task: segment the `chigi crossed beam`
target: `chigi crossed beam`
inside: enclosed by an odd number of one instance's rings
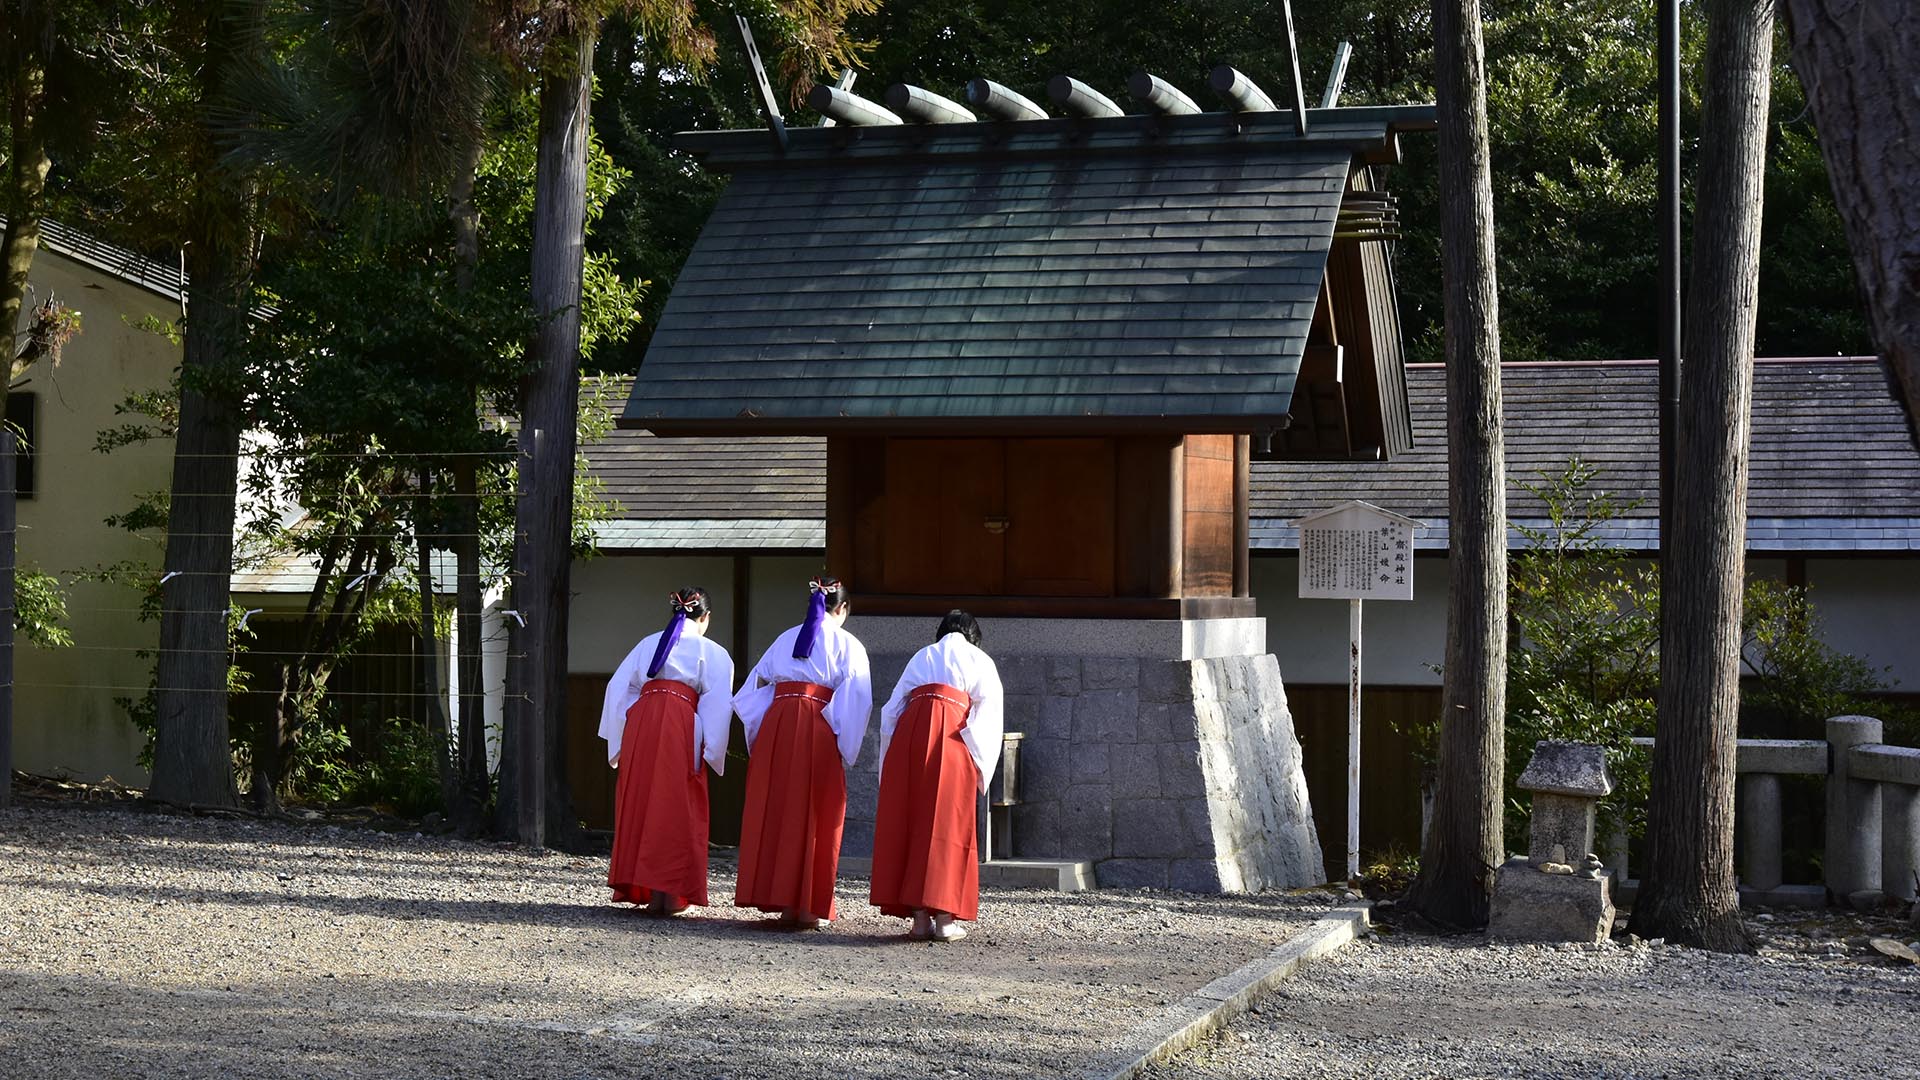
[[[1052,114],[1026,96],[983,77],[968,82],[963,103],[918,86],[900,83],[886,90],[884,104],[852,93],[850,72],[837,85],[815,84],[808,96],[808,104],[831,124],[868,127],[914,124],[972,123],[984,119],[1007,122],[1048,120]],[[1066,116],[1086,119],[1124,116],[1124,110],[1104,93],[1064,73],[1048,80],[1047,97]],[[1157,75],[1141,69],[1128,78],[1128,95],[1161,116],[1195,115],[1204,112],[1189,95]],[[1220,65],[1211,72],[1208,85],[1238,113],[1277,112],[1279,108],[1255,81],[1231,66]],[[746,18],[735,16],[764,114],[776,145],[783,154],[788,146],[786,126]],[[1307,108],[1290,0],[1281,0],[1280,15],[1288,44],[1293,124],[1297,135],[1307,135]],[[1351,46],[1341,41],[1320,105],[1323,110],[1333,108],[1340,94]]]

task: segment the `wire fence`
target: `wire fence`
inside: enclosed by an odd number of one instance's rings
[[[500,591],[520,577],[501,554],[529,538],[512,520],[517,467],[532,456],[522,448],[445,452],[324,450],[295,456],[274,446],[229,454],[170,453],[171,461],[231,461],[236,482],[171,491],[156,467],[93,470],[82,488],[51,486],[45,468],[28,499],[17,501],[13,475],[15,434],[8,429],[0,443],[0,807],[9,801],[16,694],[30,695],[34,708],[101,708],[100,698],[137,703],[154,696],[223,697],[236,717],[274,709],[290,685],[356,715],[450,721],[464,701],[485,700],[489,712],[532,701],[527,692],[507,690],[503,671],[529,656],[512,644],[525,616],[500,601]],[[221,620],[230,642],[222,648],[203,638],[165,650],[209,678],[160,682],[163,625]],[[167,565],[166,540],[231,543],[232,566]],[[183,504],[207,499],[231,515],[231,528],[166,529]],[[457,611],[460,589],[479,579],[488,598],[484,612]],[[82,524],[59,501],[124,504]],[[419,625],[423,578],[438,622],[431,634]],[[228,605],[209,605],[208,578],[225,579]],[[479,490],[455,491],[457,465],[478,477]],[[460,617],[479,613],[482,633],[460,635]],[[490,553],[476,569],[460,553],[477,549]],[[268,456],[277,462],[270,476],[260,471]],[[16,602],[14,584],[29,586]]]

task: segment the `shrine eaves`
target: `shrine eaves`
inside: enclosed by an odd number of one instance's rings
[[[1148,111],[1130,116],[1098,91],[1062,76],[1048,88],[1061,117],[986,79],[970,84],[965,105],[915,87],[894,86],[884,106],[827,86],[815,87],[815,106],[841,122],[819,127],[681,133],[675,145],[731,179],[678,278],[645,357],[620,425],[672,435],[1175,432],[1255,435],[1281,455],[1380,458],[1410,445],[1399,325],[1388,258],[1400,224],[1374,170],[1398,162],[1401,132],[1432,130],[1432,105],[1307,109],[1304,136],[1291,109],[1275,109],[1257,90],[1221,87],[1233,110],[1201,113],[1184,94],[1142,72],[1132,88]]]

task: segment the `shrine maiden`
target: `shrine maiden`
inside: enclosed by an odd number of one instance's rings
[[[881,768],[869,900],[885,914],[912,919],[910,938],[955,941],[967,933],[955,920],[974,921],[978,913],[978,864],[975,809],[978,795],[986,791],[998,762],[1004,725],[1002,688],[995,664],[980,648],[979,624],[969,613],[955,609],[940,623],[935,641],[912,657],[881,714]]]
[[[842,626],[849,612],[846,590],[837,580],[825,578],[812,581],[807,619],[779,636],[747,677],[732,706],[744,724],[750,754],[735,904],[780,914],[784,922],[803,927],[823,927],[835,917],[834,890],[846,808],[846,770],[854,762],[868,726],[872,701],[868,660],[864,647]]]
[[[671,593],[667,628],[640,641],[609,680],[598,734],[607,742],[609,764],[617,769],[614,841],[608,880],[615,902],[645,903],[650,914],[671,914],[707,901],[709,816],[705,765],[722,774],[730,735],[733,662],[725,650],[705,636],[712,616],[706,590],[695,587]]]

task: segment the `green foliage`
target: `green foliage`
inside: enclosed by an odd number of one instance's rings
[[[1894,688],[1890,680],[1859,658],[1833,650],[1820,637],[1820,621],[1809,589],[1759,579],[1748,584],[1742,615],[1744,681],[1742,699],[1743,720],[1781,737],[1823,739],[1825,719],[1845,715],[1870,715],[1886,721],[1891,730],[1920,734],[1913,710],[1879,696]]]
[[[1403,896],[1417,875],[1419,867],[1419,854],[1395,846],[1376,854],[1370,862],[1362,866],[1358,877],[1353,883],[1369,900]]]
[[[70,647],[75,643],[71,632],[64,624],[68,616],[65,590],[59,579],[32,566],[23,566],[16,572],[14,631],[20,640],[43,649]]]
[[[177,376],[167,388],[131,392],[114,406],[114,415],[133,418],[96,433],[95,452],[105,454],[125,446],[140,445],[156,439],[172,440],[178,428],[179,390]]]
[[[1649,780],[1648,755],[1630,740],[1655,733],[1659,640],[1657,570],[1650,564],[1638,565],[1604,539],[1610,524],[1630,509],[1596,486],[1597,470],[1576,458],[1562,472],[1524,486],[1547,506],[1548,523],[1540,529],[1514,523],[1528,545],[1511,563],[1506,785],[1510,798],[1509,841],[1523,840],[1527,800],[1513,785],[1539,739],[1565,739],[1606,746],[1617,790],[1599,805],[1603,824],[1641,835]],[[1742,611],[1744,681],[1741,690],[1742,735],[1819,739],[1827,717],[1859,713],[1879,717],[1904,738],[1920,735],[1920,716],[1883,696],[1891,687],[1879,671],[1823,642],[1809,589],[1757,578],[1747,584]]]
[[[493,114],[496,135],[480,160],[473,199],[482,225],[478,261],[464,266],[439,196],[359,195],[331,215],[314,213],[285,233],[261,272],[257,305],[275,313],[255,326],[232,372],[231,398],[244,401],[250,431],[236,563],[312,567],[315,584],[274,665],[254,665],[272,693],[273,707],[237,711],[231,719],[239,756],[261,783],[292,798],[374,783],[406,787],[403,758],[385,759],[388,737],[419,738],[392,752],[415,755],[438,746],[418,728],[353,729],[366,745],[353,748],[354,776],[340,773],[328,679],[379,627],[419,626],[421,547],[445,551],[452,533],[479,530],[482,573],[498,583],[512,548],[514,464],[510,426],[495,419],[513,414],[537,322],[527,301],[537,116],[530,96],[503,100]],[[582,350],[620,339],[632,325],[639,293],[599,257],[588,259],[582,311]],[[596,148],[589,159],[589,217],[593,219],[626,177]],[[454,492],[454,463],[479,460],[477,500]],[[586,430],[599,434],[610,422],[600,393],[582,413]],[[126,424],[102,443],[124,445],[152,428]],[[590,491],[578,503],[585,516],[603,509]],[[590,537],[590,519],[581,515],[576,530]],[[129,514],[126,524],[155,521]]]
[[[596,57],[592,128],[608,155],[632,176],[602,204],[590,240],[589,257],[645,287],[637,305],[635,332],[621,345],[600,350],[586,361],[590,370],[637,371],[646,341],[683,262],[723,186],[722,178],[697,167],[667,145],[673,131],[749,126],[757,122],[747,95],[748,79],[737,48],[722,48],[712,78],[695,82],[679,67],[646,61],[646,44],[619,18],[611,21]]]
[[[574,484],[574,523],[570,548],[576,560],[590,559],[598,553],[595,524],[615,518],[620,512],[619,503],[605,495],[604,484],[591,470],[591,464],[586,452],[576,453]],[[587,376],[583,378],[577,429],[578,445],[586,446],[603,438],[614,428],[614,408],[624,404],[617,392],[619,380],[608,376]]]
[[[478,171],[474,198],[488,233],[487,260],[510,267],[525,293],[525,268],[530,264],[537,154],[537,98],[530,93],[504,102],[499,109],[498,136],[490,145]],[[623,276],[618,261],[595,242],[584,256],[580,351],[584,368],[594,370],[596,356],[604,349],[617,349],[640,322],[639,307],[646,293],[646,282],[634,274]],[[598,131],[589,131],[585,214],[589,240],[593,240],[611,203],[629,188],[632,173],[614,161],[602,144]]]
[[[309,724],[289,757],[286,783],[299,800],[330,806],[350,805],[356,801],[356,792],[363,784],[362,772],[353,759],[352,739],[344,726],[318,721]]]
[[[300,742],[288,768],[288,787],[296,798],[329,806],[360,806],[377,808],[403,817],[417,819],[440,808],[441,792],[437,757],[439,751],[430,732],[418,724],[401,718],[388,718],[378,725],[378,735],[366,749],[354,745],[345,726],[324,718],[314,721]]]
[[[1522,486],[1545,504],[1549,520],[1543,528],[1513,523],[1527,547],[1511,560],[1509,578],[1509,642],[1506,735],[1506,786],[1515,812],[1509,815],[1508,836],[1524,838],[1527,797],[1513,786],[1538,741],[1551,739],[1595,743],[1606,747],[1617,789],[1600,807],[1603,823],[1640,833],[1649,783],[1647,754],[1631,745],[1633,737],[1653,734],[1658,670],[1658,593],[1654,568],[1634,565],[1605,539],[1607,526],[1633,507],[1595,486],[1597,469],[1575,457],[1562,472]]]

